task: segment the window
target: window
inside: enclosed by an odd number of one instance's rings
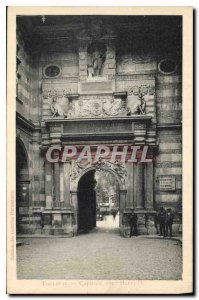
[[[174,60],[170,59],[164,59],[160,61],[158,65],[158,69],[160,73],[168,75],[175,73],[175,72],[177,69],[177,64]]]
[[[44,70],[44,74],[45,76],[50,78],[54,78],[59,76],[61,72],[60,67],[56,65],[49,65],[47,66],[46,66]]]

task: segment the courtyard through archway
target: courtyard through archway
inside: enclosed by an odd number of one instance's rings
[[[120,187],[117,178],[112,173],[102,169],[103,170],[90,170],[83,175],[80,179],[78,185],[78,233],[86,233],[90,232],[93,228],[97,227],[97,229],[105,231],[113,230],[117,230],[119,233],[120,203]]]

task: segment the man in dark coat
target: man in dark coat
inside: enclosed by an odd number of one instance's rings
[[[166,223],[166,212],[164,208],[162,207],[161,206],[158,214],[158,220],[160,232],[160,234],[158,235],[166,237],[165,236],[166,232],[165,228],[166,229],[165,227]]]
[[[131,213],[129,215],[128,222],[129,220],[130,230],[130,237],[134,235],[136,236],[138,235],[137,226],[137,213],[136,215],[133,209],[131,209]]]
[[[172,230],[173,218],[173,214],[171,209],[167,209],[166,214],[166,223],[165,221],[166,225],[166,236],[168,236],[168,230],[169,232],[169,236],[172,237]]]

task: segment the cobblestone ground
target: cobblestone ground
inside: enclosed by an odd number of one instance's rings
[[[182,250],[179,241],[164,239],[149,239],[141,237],[123,238],[119,235],[119,230],[114,228],[107,227],[106,225],[101,223],[102,226],[94,229],[88,234],[82,234],[73,238],[28,238],[24,239],[24,245],[17,247],[17,267],[18,279],[114,279],[125,280],[142,279],[181,279],[182,265]]]

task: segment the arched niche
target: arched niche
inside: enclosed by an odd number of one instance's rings
[[[106,45],[100,42],[94,42],[90,44],[87,49],[87,72],[88,78],[97,77],[99,77],[103,75],[104,64],[106,59]]]

